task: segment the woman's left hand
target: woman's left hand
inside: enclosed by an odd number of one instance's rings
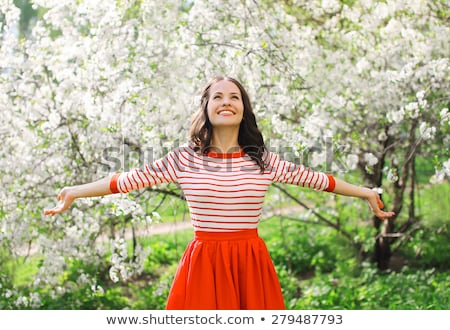
[[[384,207],[384,205],[380,198],[378,193],[370,189],[370,193],[368,195],[367,200],[370,207],[375,216],[379,218],[380,220],[384,220],[388,218],[392,217],[396,214],[394,212],[390,211],[387,212],[382,210]]]
[[[375,191],[369,188],[365,187],[361,187],[350,184],[342,180],[335,178],[335,186],[333,192],[337,194],[348,196],[357,197],[366,199],[375,216],[382,220],[392,217],[396,214],[391,211],[387,212],[383,211],[384,205],[380,198],[379,194]]]

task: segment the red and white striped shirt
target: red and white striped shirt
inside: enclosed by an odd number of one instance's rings
[[[189,144],[177,148],[162,158],[141,168],[115,175],[111,179],[110,188],[112,193],[127,193],[132,190],[139,189],[163,183],[175,182],[179,184],[187,201],[194,230],[205,231],[226,232],[257,228],[261,216],[264,199],[269,186],[274,182],[287,183],[324,191],[333,191],[335,184],[333,176],[309,169],[302,165],[297,165],[281,159],[277,154],[268,151],[264,154],[263,161],[266,169],[261,173],[260,168],[244,151],[226,154],[209,153],[205,155],[199,155]]]

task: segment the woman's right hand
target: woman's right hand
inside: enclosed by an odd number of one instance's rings
[[[57,205],[53,208],[44,210],[44,215],[52,215],[58,214],[68,209],[74,200],[75,198],[72,191],[72,187],[66,187],[61,190],[57,196]]]

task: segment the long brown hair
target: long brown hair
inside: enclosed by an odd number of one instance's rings
[[[217,82],[224,80],[234,83],[240,90],[244,108],[243,119],[240,125],[238,136],[238,142],[240,146],[248,156],[252,158],[260,168],[264,172],[264,164],[262,158],[266,148],[262,134],[258,128],[249,97],[247,92],[240,82],[233,78],[225,76],[217,76],[212,79],[206,84],[201,93],[201,98],[200,107],[193,116],[189,135],[190,141],[194,144],[194,148],[197,152],[206,153],[210,146],[213,128],[207,114],[207,110],[211,86]]]

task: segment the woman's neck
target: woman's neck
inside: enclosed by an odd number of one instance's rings
[[[235,128],[217,128],[213,129],[210,146],[213,151],[220,153],[230,153],[235,152],[241,150],[239,145],[238,140],[239,127]]]

